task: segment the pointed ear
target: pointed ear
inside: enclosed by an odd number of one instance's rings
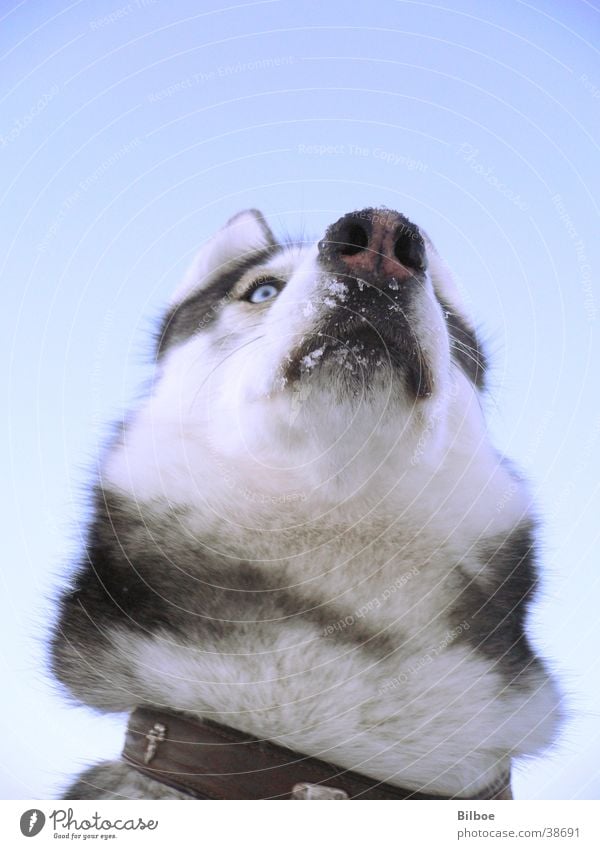
[[[235,215],[214,235],[206,242],[197,255],[179,287],[171,298],[171,304],[177,304],[189,295],[194,290],[202,287],[209,278],[216,273],[223,271],[257,252],[275,245],[277,241],[262,215],[257,209],[248,209]]]

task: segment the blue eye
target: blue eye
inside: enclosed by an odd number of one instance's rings
[[[272,299],[278,295],[281,290],[281,283],[278,281],[264,281],[255,286],[246,297],[247,300],[254,304],[262,303]]]

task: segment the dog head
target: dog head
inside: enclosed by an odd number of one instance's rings
[[[208,455],[239,468],[255,462],[270,479],[302,477],[302,487],[334,477],[340,479],[352,464],[352,484],[357,481],[357,458],[363,454],[365,475],[384,465],[414,463],[423,442],[442,451],[453,410],[463,419],[483,385],[486,362],[451,277],[426,234],[402,214],[386,209],[369,208],[347,214],[331,225],[317,242],[279,244],[260,213],[251,209],[235,216],[205,244],[173,299],[160,328],[157,351],[158,371],[152,406],[156,421],[169,421],[188,445],[208,446]]]

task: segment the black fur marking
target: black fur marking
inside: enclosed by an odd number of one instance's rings
[[[508,534],[487,540],[477,545],[477,558],[482,570],[480,575],[472,578],[460,569],[462,589],[455,607],[455,613],[459,620],[467,620],[471,627],[463,633],[463,638],[469,641],[476,650],[497,663],[498,670],[513,678],[538,663],[526,635],[525,626],[527,612],[534,595],[537,581],[534,538],[531,526],[527,524],[518,527]]]
[[[185,341],[196,333],[209,326],[218,316],[223,306],[227,304],[230,292],[242,275],[255,266],[258,266],[270,259],[280,248],[276,246],[271,246],[239,261],[236,265],[220,274],[205,288],[199,289],[169,311],[163,320],[157,336],[157,353],[159,357],[171,346]]]
[[[438,296],[438,300],[442,308],[451,341],[451,351],[452,357],[469,379],[480,389],[484,389],[487,366],[487,360],[476,334],[457,313]]]
[[[79,662],[75,671],[68,659],[70,645],[77,646],[77,651],[92,658],[110,644],[110,633],[113,626],[139,636],[155,637],[157,630],[164,629],[177,641],[227,653],[228,637],[236,633],[235,645],[249,645],[252,654],[259,650],[268,651],[278,628],[284,631],[294,619],[311,622],[317,639],[327,639],[339,646],[364,647],[379,657],[392,651],[398,646],[383,635],[371,634],[362,622],[329,637],[331,624],[343,620],[347,613],[284,584],[285,578],[278,586],[278,570],[271,566],[268,574],[250,562],[223,561],[193,539],[182,527],[176,510],[166,517],[149,516],[132,501],[101,491],[97,495],[96,516],[90,528],[85,556],[72,590],[63,596],[61,618],[54,642],[54,667],[56,676],[69,685],[70,675],[85,676],[86,664]]]

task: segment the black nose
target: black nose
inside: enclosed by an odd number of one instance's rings
[[[391,278],[404,279],[426,269],[426,254],[424,242],[419,229],[407,218],[394,210],[368,208],[360,211],[348,213],[328,228],[324,238],[319,244],[319,254],[321,262],[327,269],[356,276],[363,275],[384,280]]]

